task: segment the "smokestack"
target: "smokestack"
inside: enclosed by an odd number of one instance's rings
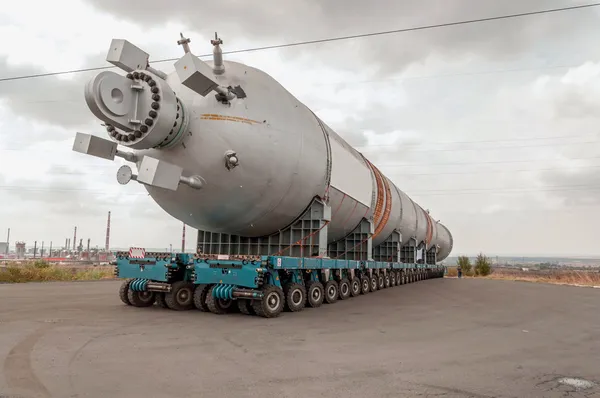
[[[74,230],[73,247],[73,251],[76,251],[76,238],[77,232],[77,228],[75,225]]]
[[[42,241],[42,243],[40,253],[40,258],[43,258],[44,256],[44,241]]]
[[[65,238],[65,243],[64,250],[68,250],[69,247],[68,242],[68,238]]]
[[[34,244],[34,258],[36,258],[37,248],[37,241],[35,241]]]
[[[10,228],[8,228],[7,242],[6,253],[7,254],[9,254],[10,240]]]
[[[49,253],[49,257],[53,257],[52,254],[52,240],[50,243]]]
[[[87,250],[89,256],[90,250],[90,240],[92,239],[88,238],[87,243]]]
[[[183,223],[182,241],[182,253],[185,253],[185,223]]]
[[[109,250],[110,232],[110,223],[111,213],[109,210],[108,214],[107,225],[106,233],[105,250],[107,253]]]

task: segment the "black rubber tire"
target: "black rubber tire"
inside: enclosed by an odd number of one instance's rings
[[[372,276],[370,279],[370,291],[373,292],[377,291],[378,290],[377,287],[378,285],[376,276]]]
[[[171,291],[165,294],[165,301],[168,307],[173,310],[180,311],[190,310],[194,308],[194,302],[193,298],[194,290],[194,284],[190,282],[181,281],[177,281],[171,285]]]
[[[305,308],[307,300],[307,294],[306,289],[303,285],[296,283],[287,283],[283,289],[285,297],[285,309],[291,312],[297,312],[302,310]]]
[[[325,293],[324,292],[324,288],[321,282],[317,281],[308,281],[307,284],[307,305],[313,308],[318,308],[323,304],[324,300]]]
[[[242,314],[249,315],[254,315],[256,314],[253,308],[251,300],[245,299],[237,299],[237,305],[238,309]]]
[[[284,308],[285,298],[282,288],[272,285],[265,285],[262,290],[264,294],[263,298],[259,300],[253,300],[252,304],[253,308],[257,315],[266,318],[274,318],[280,315]]]
[[[384,281],[384,277],[382,273],[381,273],[377,275],[377,286],[378,290],[380,290],[384,289],[385,285]]]
[[[212,293],[213,291],[218,285],[213,285],[209,288],[206,299],[206,304],[210,312],[220,315],[230,312],[235,303],[231,300],[215,298]]]
[[[339,287],[337,282],[333,280],[329,280],[325,285],[324,287],[325,293],[325,302],[329,304],[333,304],[333,303],[337,302],[339,295]]]
[[[356,297],[360,295],[361,293],[361,282],[359,278],[355,277],[350,281],[350,289],[351,295],[352,297]]]
[[[388,288],[391,287],[391,283],[390,276],[389,272],[386,272],[385,276],[384,274],[384,288]]]
[[[203,312],[208,312],[210,311],[206,303],[207,295],[211,285],[206,285],[202,284],[204,285],[199,285],[195,287],[193,300],[195,308]]]
[[[162,308],[168,308],[168,307],[165,301],[165,293],[159,292],[158,292],[154,294],[156,297],[155,302],[157,305],[158,306]]]
[[[369,293],[370,291],[370,278],[369,278],[366,276],[362,276],[361,279],[361,293],[364,295]]]
[[[350,283],[347,278],[344,278],[340,280],[339,285],[339,297],[341,300],[345,300],[351,297],[351,290]]]
[[[131,282],[130,278],[129,280],[124,280],[120,287],[119,292],[119,296],[122,302],[127,305],[132,305],[128,298],[129,285]]]
[[[154,292],[145,291],[141,292],[128,289],[127,295],[128,299],[132,306],[139,307],[149,307],[153,305],[155,301],[155,296]]]

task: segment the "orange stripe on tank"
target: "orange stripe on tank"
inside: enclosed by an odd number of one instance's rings
[[[391,190],[388,181],[376,167],[369,161],[366,158],[365,160],[372,170],[375,176],[377,187],[377,198],[374,213],[374,221],[375,227],[373,237],[377,236],[385,227],[389,219],[391,211]]]
[[[203,120],[209,120],[230,121],[239,122],[249,124],[260,124],[261,122],[254,120],[246,118],[235,116],[224,115],[214,114],[202,114],[200,118]]]

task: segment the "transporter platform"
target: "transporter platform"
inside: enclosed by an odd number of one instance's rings
[[[283,310],[294,312],[303,310],[306,306],[316,308],[325,303],[330,304],[383,289],[433,278],[441,278],[444,274],[444,266],[432,264],[414,264],[301,257],[263,256],[251,259],[236,259],[229,256],[203,256],[184,253],[145,253],[143,249],[133,248],[128,252],[117,252],[115,276],[125,279],[120,288],[120,297],[125,304],[140,307],[148,307],[155,304],[178,311],[196,309],[217,314],[236,312],[270,318],[279,316]]]

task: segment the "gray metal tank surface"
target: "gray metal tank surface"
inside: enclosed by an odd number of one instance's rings
[[[111,71],[100,72],[86,87],[86,100],[92,112],[106,123],[112,142],[132,149],[130,154],[117,151],[117,155],[135,162],[139,171],[138,181],[143,184],[154,201],[170,215],[196,229],[253,237],[269,235],[289,225],[303,213],[316,196],[325,199],[331,208],[332,217],[328,229],[328,242],[338,241],[354,230],[364,217],[374,219],[373,248],[381,243],[396,229],[401,232],[403,243],[412,238],[428,247],[438,246],[437,261],[444,260],[452,250],[452,237],[448,229],[433,218],[386,177],[360,153],[351,146],[273,78],[263,71],[238,62],[222,61],[220,43],[213,41],[214,61],[205,62],[194,56],[184,42],[185,55],[175,63],[175,71],[167,75],[148,66],[148,55],[126,41],[114,39],[106,59],[128,72],[126,77]],[[174,184],[169,190],[156,181],[168,180],[172,169],[160,169],[161,164],[149,162],[146,157],[178,166],[183,184]]]

